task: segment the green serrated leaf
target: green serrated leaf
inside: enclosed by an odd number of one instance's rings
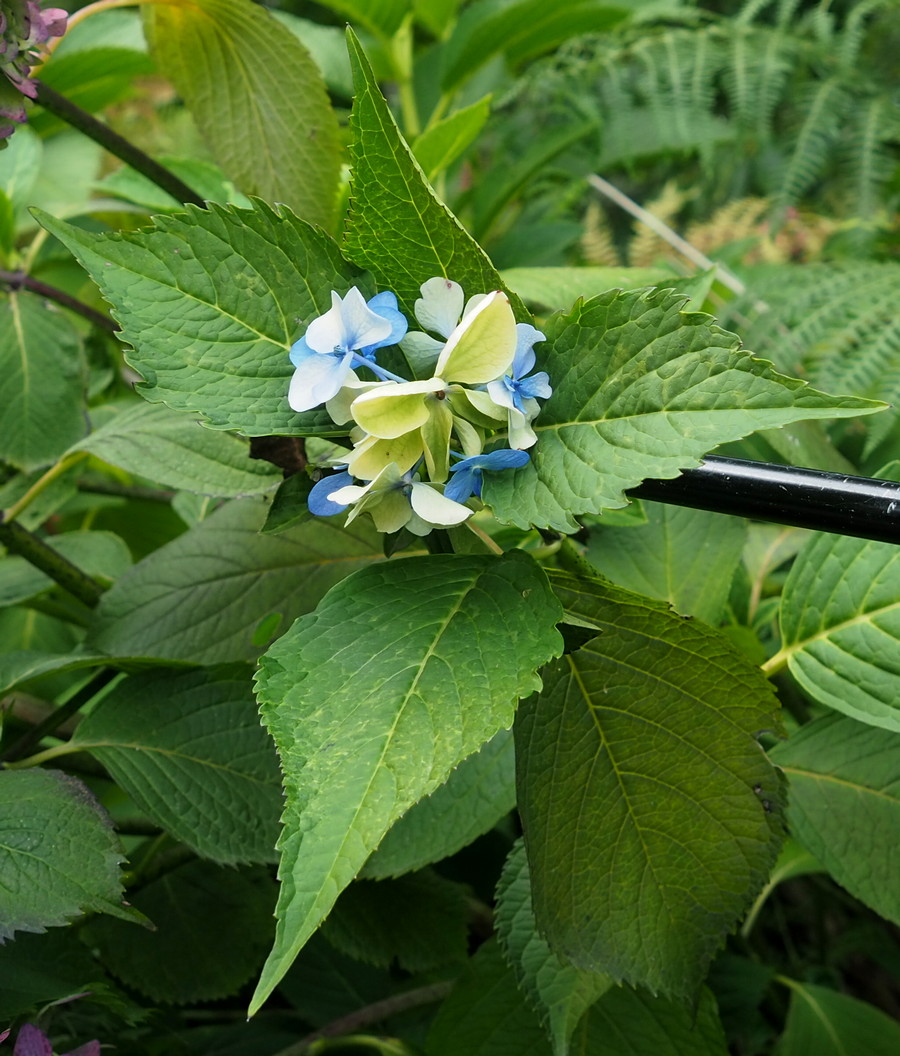
[[[317,926],[391,826],[406,810],[445,780],[451,769],[512,720],[516,699],[540,686],[537,668],[563,647],[555,625],[561,613],[540,568],[521,551],[498,557],[450,555],[394,561],[361,570],[330,591],[314,613],[299,621],[262,657],[257,688],[263,718],[273,735],[281,757],[286,793],[277,940],[251,1006],[258,1009]]]
[[[739,339],[716,326],[709,315],[681,312],[682,297],[667,290],[611,292],[577,305],[568,313],[555,316],[544,325],[547,341],[536,346],[537,370],[547,370],[554,390],[533,426],[539,438],[528,466],[485,479],[484,498],[499,519],[525,528],[531,524],[571,532],[577,530],[576,516],[626,504],[623,492],[646,479],[670,478],[698,464],[702,455],[717,445],[750,432],[806,418],[844,417],[877,411],[882,406],[866,400],[824,395],[800,381],[777,374],[769,364],[740,349]]]
[[[134,906],[154,923],[155,931],[104,919],[92,923],[91,931],[111,972],[131,987],[157,1001],[169,1004],[184,1004],[221,998],[234,993],[251,978],[263,957],[271,932],[271,910],[274,897],[273,884],[265,867],[224,868],[209,862],[195,860],[168,872],[130,896]]]
[[[488,95],[474,103],[458,110],[426,129],[412,144],[412,150],[427,179],[431,180],[450,165],[467,149],[480,133],[489,115],[491,96]]]
[[[281,614],[286,624],[311,609],[336,582],[362,566],[383,561],[380,534],[356,522],[348,529],[330,521],[314,520],[275,535],[259,535],[267,510],[260,500],[238,500],[225,506],[137,564],[103,595],[88,632],[88,647],[115,656],[144,656],[201,663],[252,661],[262,649],[252,642],[258,623],[274,611]]]
[[[234,429],[246,435],[305,435],[336,430],[324,411],[297,415],[286,403],[293,368],[287,354],[308,321],[330,309],[332,290],[342,294],[355,284],[368,294],[371,288],[357,269],[345,262],[330,238],[283,209],[280,215],[260,202],[252,211],[212,205],[206,211],[190,207],[185,214],[155,218],[153,229],[121,234],[91,234],[40,212],[38,220],[70,249],[99,285],[122,326],[122,340],[134,347],[125,357],[146,380],[140,391],[150,402],[164,402],[174,409],[199,413],[215,429]]]
[[[145,25],[152,53],[162,73],[172,80],[225,173],[247,194],[256,194],[268,201],[283,203],[304,219],[328,229],[334,216],[339,167],[338,124],[319,70],[297,37],[286,33],[265,9],[247,0],[195,0],[190,5],[159,4],[146,8]]]
[[[47,545],[90,575],[114,580],[131,565],[130,551],[120,537],[111,532],[97,531],[74,531],[48,537],[45,541]],[[53,587],[55,582],[23,558],[12,555],[0,560],[0,605],[13,605]]]
[[[650,287],[670,277],[664,268],[613,267],[590,266],[578,267],[561,267],[518,267],[505,269],[500,273],[504,281],[530,306],[537,310],[562,311],[568,310],[578,298],[587,298],[602,294],[614,289],[633,289]]]
[[[516,317],[523,320],[530,318],[520,300],[506,288],[487,256],[435,194],[400,133],[355,34],[348,30],[348,42],[356,92],[351,118],[353,171],[351,205],[343,246],[348,257],[360,266],[369,269],[378,281],[395,292],[410,319],[420,286],[428,279],[441,274],[461,284],[467,296],[502,289],[509,293]]]
[[[577,1031],[572,1051],[589,1056],[596,1054],[606,1056],[728,1056],[729,1050],[713,995],[704,987],[694,1008],[627,987],[612,987],[588,1011]]]
[[[807,724],[770,752],[771,759],[787,774],[789,785],[787,823],[795,836],[849,892],[888,919],[900,924],[900,894],[897,887],[896,835],[900,828],[900,734],[890,732],[834,714]]]
[[[207,495],[228,497],[259,494],[273,490],[281,479],[281,472],[269,462],[250,458],[248,444],[239,438],[222,432],[205,429],[194,419],[186,415],[173,412],[161,404],[137,403],[121,411],[76,445],[74,449],[87,451],[101,459],[128,472],[147,478],[165,487]]]
[[[3,987],[0,993],[0,1018],[7,1021],[27,1014],[37,1007],[87,991],[102,972],[74,929],[54,929],[43,934],[21,933],[12,941],[0,945],[0,976],[3,980]]]
[[[122,859],[121,848],[107,816],[86,786],[79,780],[56,770],[0,771],[0,943],[19,931],[40,932],[48,927],[64,925],[85,912],[122,913],[119,863]]]
[[[477,752],[465,759],[435,791],[417,803],[393,825],[363,869],[361,875],[377,879],[398,876],[449,857],[486,832],[515,807],[514,749],[511,731],[501,730]]]
[[[648,523],[637,527],[604,528],[602,523],[592,528],[586,556],[603,575],[627,589],[666,601],[679,613],[693,616],[715,625],[723,614],[734,574],[740,562],[747,531],[746,522],[738,518],[649,502],[644,502]]]
[[[4,380],[4,398],[0,406],[0,459],[27,471],[53,462],[86,431],[84,392],[85,383],[80,340],[64,314],[48,307],[42,298],[26,292],[11,292],[0,298],[0,375]]]
[[[900,733],[900,553],[893,544],[822,534],[812,537],[799,554],[784,585],[781,609],[782,650],[770,663],[786,659],[791,674],[809,694],[822,703],[864,723]]]
[[[555,953],[566,962],[681,999],[692,998],[722,940],[767,879],[781,842],[780,781],[754,738],[759,731],[776,726],[774,692],[759,671],[734,652],[724,637],[701,623],[683,620],[661,604],[606,584],[553,573],[552,581],[568,613],[601,632],[580,648],[543,670],[544,690],[521,705],[515,727],[520,812],[528,850],[536,920]]]
[[[847,995],[819,986],[782,979],[791,989],[791,1001],[785,1030],[776,1050],[778,1056],[809,1056],[812,1052],[818,1056],[894,1056],[900,1049],[900,1025],[879,1009]]]
[[[116,685],[80,724],[71,746],[92,753],[145,814],[201,855],[225,864],[274,861],[282,799],[280,777],[274,746],[259,721],[247,671],[229,668],[190,670],[163,669],[132,676]]]
[[[506,862],[497,890],[496,927],[500,944],[520,986],[539,1015],[548,1032],[555,1056],[567,1056],[571,1037],[584,1012],[614,984],[608,976],[579,969],[561,962],[537,930],[532,906],[531,885],[524,843],[520,840],[515,845]]]
[[[551,1049],[538,1017],[528,1006],[511,969],[506,963],[495,938],[480,946],[463,975],[439,1010],[430,1029],[425,1048],[426,1056],[514,1056],[550,1056]]]
[[[463,887],[425,869],[393,880],[361,880],[350,885],[341,895],[322,927],[322,935],[340,952],[367,963],[386,968],[395,962],[403,969],[412,973],[426,971],[465,961],[467,952],[468,908]]]

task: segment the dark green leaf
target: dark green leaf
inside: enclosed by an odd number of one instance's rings
[[[282,800],[279,771],[273,744],[260,724],[247,673],[237,668],[186,670],[163,669],[135,675],[119,683],[81,723],[71,744],[94,755],[143,812],[201,855],[226,864],[274,860]]]
[[[40,213],[40,222],[68,247],[97,282],[123,328],[122,339],[134,348],[126,357],[146,380],[140,391],[152,402],[164,402],[174,409],[198,413],[216,429],[234,429],[246,435],[297,435],[335,428],[323,411],[297,415],[287,404],[288,385],[293,369],[287,354],[308,321],[330,309],[332,289],[342,294],[356,283],[369,291],[360,273],[343,260],[331,239],[284,210],[281,216],[260,202],[254,211],[217,206],[154,219],[155,228],[120,234],[92,234]]]
[[[778,776],[755,741],[755,734],[776,724],[774,692],[759,671],[734,652],[725,638],[703,624],[678,617],[662,605],[606,584],[555,574],[552,581],[568,613],[601,632],[582,647],[544,670],[544,690],[521,705],[515,727],[520,808],[530,863],[535,916],[556,955],[574,965],[682,998],[692,997],[720,943],[765,882],[780,845],[780,790]]]
[[[108,659],[101,654],[82,653],[76,650],[57,653],[39,651],[35,649],[9,650],[0,656],[0,696],[19,684],[49,673],[70,671],[88,667],[102,666]]]
[[[808,724],[770,752],[771,758],[787,774],[789,783],[788,824],[799,841],[822,863],[839,883],[886,918],[900,924],[900,893],[897,886],[896,835],[900,828],[900,734],[859,723],[842,716],[832,715]]]
[[[312,609],[329,588],[354,570],[382,559],[380,534],[355,524],[348,529],[329,521],[314,520],[276,535],[259,535],[267,510],[261,501],[245,500],[230,503],[137,564],[105,594],[95,612],[88,639],[91,648],[117,656],[148,656],[202,663],[253,660],[264,646],[253,643],[257,625],[273,612],[280,613],[286,626],[299,615]]]
[[[791,1002],[785,1031],[777,1048],[777,1056],[895,1056],[900,1049],[900,1025],[880,1010],[852,997],[820,986],[790,981]]]
[[[504,960],[496,941],[492,939],[481,947],[471,961],[468,969],[440,1008],[429,1033],[425,1049],[426,1056],[520,1056],[550,1056],[551,1049],[537,1015],[527,1006],[524,996],[517,986],[515,976]]]
[[[585,1016],[573,1042],[572,1051],[580,1056],[699,1056],[728,1056],[729,1050],[719,1019],[715,1000],[709,990],[703,989],[696,1009],[626,987],[612,987],[594,1004]]]
[[[73,929],[55,929],[43,934],[21,933],[12,941],[0,945],[0,977],[4,980],[0,994],[0,1018],[6,1021],[23,1015],[42,1005],[86,991],[102,974],[102,970],[92,957]]]
[[[5,941],[18,931],[42,932],[47,927],[64,925],[84,912],[108,912],[122,915],[119,864],[122,858],[119,842],[105,813],[82,781],[54,770],[0,771],[0,941]]]
[[[417,803],[392,826],[375,852],[368,860],[361,875],[377,879],[404,874],[452,855],[486,832],[515,807],[514,751],[511,731],[501,730],[477,752],[465,759],[435,791]]]
[[[813,698],[862,722],[900,733],[900,552],[893,544],[822,534],[811,539],[800,552],[785,583],[781,606],[782,650],[769,663],[774,666],[786,658],[790,672]]]
[[[351,120],[353,169],[351,208],[345,234],[344,248],[347,256],[360,266],[368,268],[380,283],[394,290],[410,318],[420,285],[433,276],[443,275],[461,284],[467,296],[506,288],[484,252],[436,196],[401,135],[356,37],[349,31],[348,38],[356,92]],[[513,294],[513,306],[518,318],[527,319],[528,313]]]
[[[508,858],[497,891],[496,927],[500,943],[522,989],[539,1015],[548,1032],[555,1056],[565,1056],[569,1051],[569,1041],[584,1012],[614,984],[608,976],[578,969],[562,963],[537,930],[532,906],[531,885],[524,843],[519,840]]]
[[[11,292],[0,298],[0,374],[3,378],[4,397],[0,406],[0,458],[21,469],[30,470],[53,462],[86,431],[84,396],[85,382],[80,341],[68,319],[59,311],[48,306],[43,299],[26,292]]]
[[[468,909],[462,887],[426,870],[391,880],[360,880],[350,885],[341,895],[322,927],[322,934],[336,949],[355,959],[386,968],[395,963],[410,973],[428,971],[465,960],[467,951],[467,923]]]
[[[446,780],[450,770],[511,721],[517,699],[540,686],[536,668],[562,649],[555,625],[561,613],[541,569],[521,551],[499,557],[449,555],[393,561],[361,570],[330,591],[314,613],[300,620],[262,658],[257,688],[263,717],[275,739],[284,769],[287,799],[282,840],[281,888],[276,941],[252,1005],[257,1009],[392,824],[416,802]]]
[[[154,923],[156,931],[105,919],[94,922],[91,929],[107,966],[123,982],[156,1001],[171,1004],[184,1004],[221,998],[234,993],[252,977],[262,959],[270,937],[274,885],[263,867],[226,868],[202,861],[193,861],[164,874],[130,897],[133,904]]]
[[[339,166],[338,125],[318,69],[297,37],[285,33],[265,9],[247,0],[195,0],[190,5],[156,4],[146,10],[145,24],[152,52],[162,72],[173,81],[221,166],[244,193],[257,194],[266,201],[284,203],[303,219],[329,228],[334,215]]]
[[[533,524],[569,532],[577,530],[576,516],[626,504],[623,492],[648,478],[669,478],[698,463],[702,455],[716,445],[759,429],[807,418],[846,417],[880,409],[867,400],[826,396],[798,381],[778,374],[769,365],[740,349],[738,338],[716,327],[709,315],[681,312],[682,297],[667,290],[611,292],[575,306],[570,313],[554,316],[544,327],[548,341],[537,346],[537,368],[548,371],[553,390],[534,426],[539,437],[528,466],[485,479],[484,498],[501,520],[525,527]]]

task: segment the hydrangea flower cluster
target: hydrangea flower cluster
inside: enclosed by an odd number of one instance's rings
[[[288,396],[290,407],[301,413],[324,405],[335,424],[349,427],[353,448],[335,464],[339,470],[318,481],[310,491],[309,510],[322,517],[349,511],[347,523],[367,512],[379,530],[388,533],[404,528],[417,535],[464,522],[474,510],[468,501],[481,495],[483,473],[519,467],[529,462],[528,450],[538,439],[531,425],[541,409],[538,400],[552,395],[547,372],[531,373],[535,364],[534,345],[545,336],[531,325],[516,322],[507,296],[499,290],[465,299],[460,284],[436,276],[423,284],[413,310],[422,330],[410,332],[395,295],[387,290],[366,301],[355,286],[343,298],[332,292],[332,309],[311,322],[290,353],[295,369]],[[421,380],[408,381],[387,370],[376,360],[378,350],[398,344]],[[506,438],[508,447],[494,443]]]
[[[23,95],[35,100],[37,92],[34,84],[29,78],[30,69],[39,56],[39,49],[51,37],[64,35],[68,13],[61,8],[52,8],[42,11],[38,0],[3,0],[0,10],[0,110],[0,149],[4,148],[16,125],[26,120]]]

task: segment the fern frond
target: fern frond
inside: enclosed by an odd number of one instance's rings
[[[758,240],[764,232],[762,226],[769,207],[769,202],[766,198],[749,197],[735,200],[721,207],[707,220],[690,224],[685,233],[685,239],[706,255],[714,255],[717,250],[725,246],[750,239]]]
[[[769,135],[774,111],[782,97],[788,74],[792,65],[790,39],[782,31],[742,27],[729,34],[728,49],[728,61],[724,66],[722,80],[733,118],[741,129],[753,131],[759,140],[764,141]]]
[[[868,28],[866,24],[869,17],[881,9],[899,6],[896,0],[863,0],[852,8],[847,17],[838,39],[838,63],[845,72],[852,72],[856,65],[862,43]]]
[[[797,202],[801,195],[814,185],[824,172],[833,147],[840,133],[842,120],[849,104],[849,95],[845,82],[835,77],[831,77],[811,87],[802,110],[804,117],[791,155],[775,195],[776,203],[782,211]]]
[[[649,228],[642,224],[638,224],[634,235],[628,247],[628,259],[631,266],[649,266],[658,261],[660,257],[668,256],[672,253],[669,244]],[[678,188],[673,180],[664,186],[661,195],[644,205],[647,211],[671,226],[675,226],[673,222],[690,195]]]
[[[900,162],[897,141],[900,136],[900,121],[897,116],[895,103],[882,95],[862,100],[851,112],[841,153],[841,158],[849,187],[849,195],[854,215],[861,223],[854,231],[858,232],[857,242],[868,243],[874,235],[874,220],[882,208],[882,190],[895,173]]]

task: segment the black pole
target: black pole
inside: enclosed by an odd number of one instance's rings
[[[633,496],[666,503],[896,544],[900,543],[900,484],[890,481],[767,463],[712,456],[707,456],[698,469],[686,470],[679,477],[667,480],[648,480],[628,493]]]

